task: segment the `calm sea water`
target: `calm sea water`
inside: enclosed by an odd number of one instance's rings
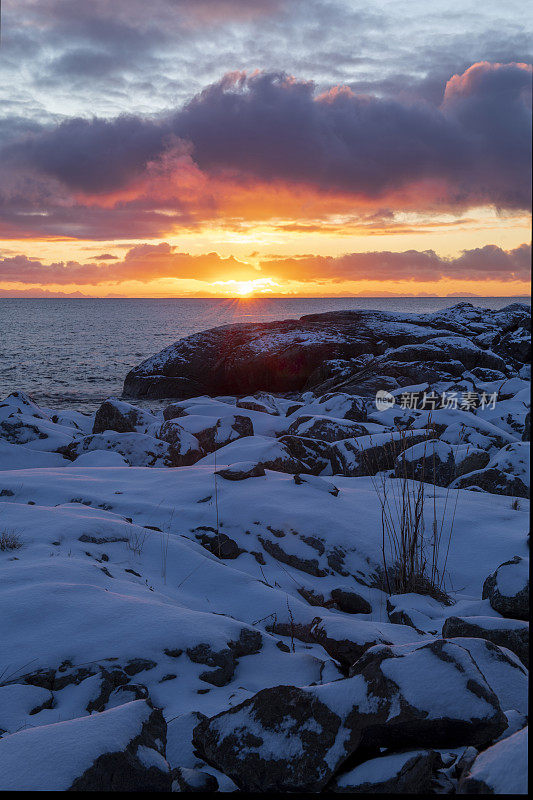
[[[235,322],[276,320],[300,317],[305,314],[344,309],[376,309],[405,312],[429,312],[459,303],[462,298],[343,298],[223,300],[203,299],[0,299],[0,399],[16,389],[31,394],[35,401],[49,407],[69,406],[83,410],[93,410],[106,397],[120,395],[124,378],[131,367],[184,336],[218,325]],[[499,308],[516,301],[530,301],[523,298],[465,298],[476,305],[489,308]]]

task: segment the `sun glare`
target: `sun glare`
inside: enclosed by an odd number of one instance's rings
[[[236,290],[240,296],[246,296],[252,294],[254,288],[252,281],[248,281],[242,282],[237,283]]]
[[[281,285],[269,278],[263,278],[246,281],[239,281],[232,279],[224,281],[215,281],[212,285],[217,287],[218,291],[231,296],[246,297],[250,297],[259,294],[268,294],[279,289]]]

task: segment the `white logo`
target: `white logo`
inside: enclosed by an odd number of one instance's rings
[[[375,403],[376,407],[378,411],[384,411],[391,408],[395,405],[395,399],[391,393],[385,390],[378,390],[376,394]]]

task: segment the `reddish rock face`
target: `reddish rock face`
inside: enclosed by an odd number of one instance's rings
[[[228,325],[198,333],[181,340],[138,365],[127,375],[124,386],[124,396],[158,398],[166,397],[185,398],[202,395],[245,394],[263,390],[271,392],[288,392],[312,389],[333,390],[341,383],[356,394],[373,395],[378,385],[389,389],[418,382],[421,372],[429,379],[428,368],[434,378],[455,376],[475,366],[498,371],[505,376],[506,364],[521,362],[524,354],[520,348],[510,349],[509,341],[521,336],[528,316],[527,307],[517,304],[498,311],[477,309],[466,303],[441,312],[420,315],[362,311],[331,312],[278,322]],[[505,342],[500,336],[502,329],[506,330]]]

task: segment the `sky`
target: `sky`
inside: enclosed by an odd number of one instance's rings
[[[1,5],[0,83],[0,297],[99,296],[169,297],[260,296],[520,295],[529,293],[530,243],[531,32],[529,4],[520,0],[406,0],[141,0],[5,0]]]

